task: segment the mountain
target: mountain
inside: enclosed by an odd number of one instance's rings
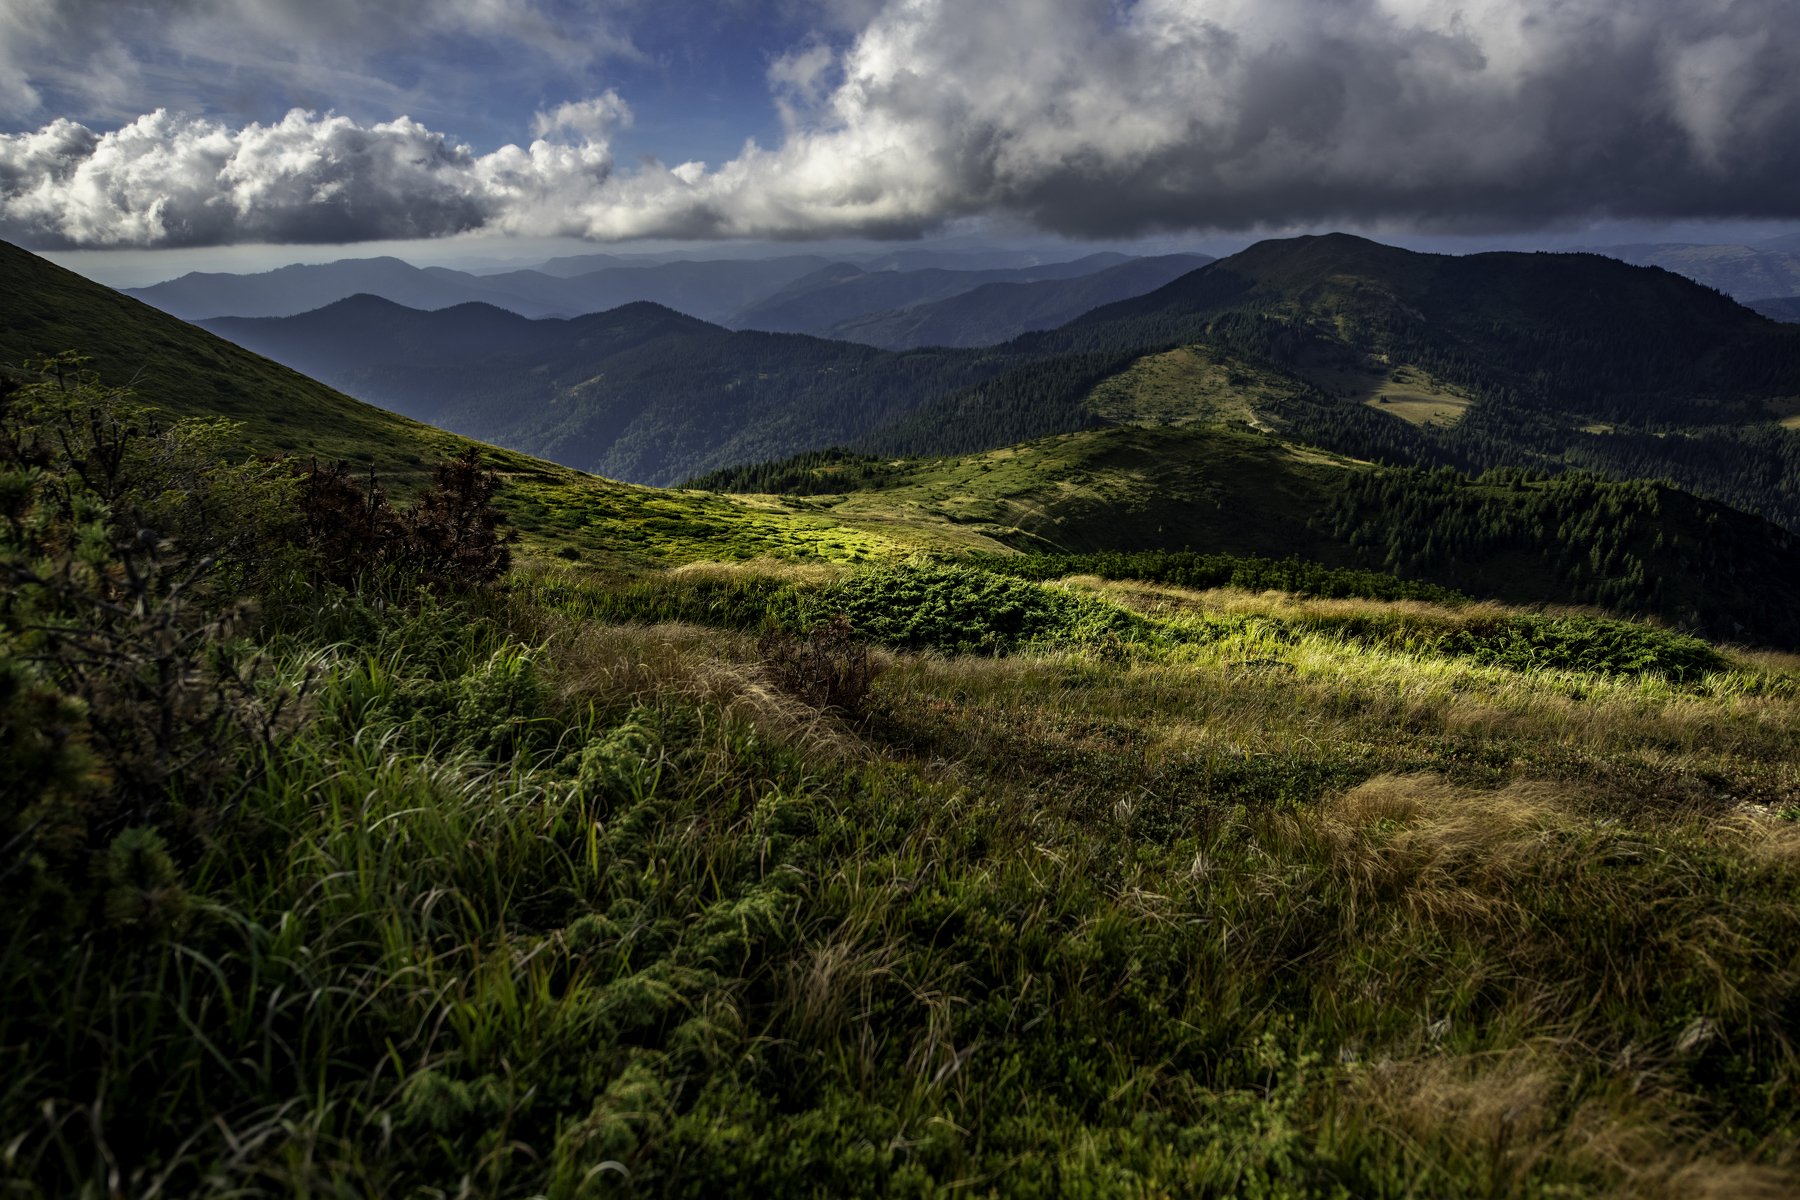
[[[1619,245],[1593,248],[1593,252],[1638,265],[1662,267],[1745,301],[1770,296],[1800,293],[1800,243],[1789,237],[1751,246],[1676,243]]]
[[[728,330],[647,302],[569,319],[528,320],[492,306],[468,305],[428,312],[406,308],[375,297],[355,297],[297,317],[214,320],[202,325],[238,344],[295,366],[361,398],[455,431],[614,478],[661,485],[716,467],[869,436],[929,397],[953,393],[1003,370],[1011,362],[1003,354],[962,351],[887,352],[861,345],[793,335]]]
[[[1301,440],[1363,459],[1473,471],[1515,466],[1537,471],[1590,470],[1614,479],[1659,478],[1800,531],[1800,432],[1794,429],[1800,385],[1800,328],[1777,324],[1680,275],[1589,254],[1494,254],[1459,257],[1419,254],[1341,235],[1263,242],[1141,297],[1096,310],[1054,332],[1026,335],[1005,347],[1013,365],[973,391],[932,398],[862,448],[893,454],[963,453],[1122,417],[1108,407],[1107,393],[1136,370],[1157,378],[1155,413],[1127,419],[1184,420],[1189,399],[1209,402],[1183,370],[1167,370],[1170,352],[1190,347],[1210,389],[1236,395],[1244,417]],[[1239,382],[1261,376],[1274,382],[1254,390]]]
[[[932,267],[917,269],[882,269],[837,262],[796,280],[779,291],[739,310],[726,323],[736,329],[821,334],[856,318],[946,299],[991,283],[1017,283],[1078,278],[1132,261],[1118,254],[1096,254],[1069,262],[983,270],[954,270]]]
[[[349,462],[358,472],[375,471],[387,487],[403,494],[425,482],[431,466],[467,450],[470,440],[368,404],[9,244],[0,241],[0,370],[70,350],[80,350],[107,385],[129,385],[138,399],[171,417],[226,418],[240,426],[232,442],[237,452]],[[854,547],[857,554],[896,556],[951,545],[997,548],[996,544],[955,531],[896,530],[888,523],[860,529],[813,513],[780,511],[715,496],[655,491],[592,476],[491,444],[483,448],[485,462],[504,479],[498,502],[510,523],[525,535],[525,552],[575,554],[632,568],[700,557],[809,554],[819,547]],[[350,301],[347,313],[369,321],[386,301]],[[444,329],[469,333],[468,314],[451,313]],[[443,354],[454,336],[430,347]]]
[[[224,417],[244,423],[249,444],[268,454],[289,451],[374,464],[389,476],[414,474],[423,457],[441,457],[466,443],[430,427],[358,401],[131,298],[58,267],[18,247],[0,241],[0,364],[12,365],[73,350],[89,356],[92,366],[108,383],[129,384],[143,400],[176,417]]]
[[[1006,342],[1026,332],[1056,328],[1097,307],[1146,293],[1215,260],[1206,255],[1172,255],[1134,259],[1073,279],[1045,279],[1029,282],[992,282],[944,299],[843,321],[822,331],[827,336],[899,350],[927,346],[985,346]]]
[[[1258,392],[1247,416],[1300,440],[1360,458],[1477,471],[1504,466],[1539,470],[1592,469],[1613,478],[1657,477],[1800,529],[1800,452],[1784,421],[1800,388],[1800,330],[1776,324],[1677,274],[1593,255],[1424,255],[1338,235],[1265,242],[1136,298],[1098,308],[1063,327],[983,350],[884,351],[675,321],[671,312],[640,307],[531,329],[493,310],[450,315],[432,323],[388,308],[337,309],[282,330],[276,323],[211,326],[376,403],[563,463],[641,482],[667,483],[709,470],[839,444],[901,454],[964,453],[1142,416],[1112,410],[1101,393],[1142,364],[1183,346],[1200,347],[1225,391],[1242,390],[1230,380],[1268,372],[1278,382]],[[1155,420],[1185,420],[1181,385],[1160,391]],[[841,264],[821,272],[855,288],[876,277]]]
[[[531,317],[580,315],[646,299],[706,319],[720,319],[830,262],[818,256],[791,256],[769,259],[633,263],[610,256],[599,256],[613,265],[563,275],[534,270],[515,270],[479,275],[437,267],[419,268],[394,258],[356,259],[316,265],[294,265],[252,275],[197,273],[126,293],[189,321],[221,317],[272,317],[297,315],[357,294],[375,295],[414,309],[437,309],[479,302]]]
[[[1746,302],[1746,306],[1774,320],[1791,323],[1800,321],[1800,296],[1792,296],[1754,300]]]

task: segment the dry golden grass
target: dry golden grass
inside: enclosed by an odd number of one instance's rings
[[[1568,1048],[1546,1041],[1509,1052],[1471,1056],[1434,1055],[1380,1064],[1356,1076],[1346,1100],[1360,1109],[1359,1119],[1392,1129],[1434,1162],[1437,1172],[1477,1171],[1486,1176],[1490,1195],[1528,1194],[1533,1173],[1551,1163],[1577,1168],[1590,1178],[1582,1195],[1630,1200],[1772,1200],[1796,1195],[1800,1180],[1791,1149],[1780,1165],[1747,1163],[1731,1156],[1688,1122],[1673,1122],[1657,1091],[1654,1075],[1628,1060],[1621,1063],[1615,1094],[1571,1104],[1574,1076]]]

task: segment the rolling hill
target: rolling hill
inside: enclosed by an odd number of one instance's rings
[[[846,320],[818,331],[827,336],[898,350],[930,346],[974,347],[1000,344],[1027,332],[1057,328],[1095,308],[1146,293],[1214,260],[1205,255],[1170,255],[1136,259],[1071,279],[1044,279],[1027,282],[990,282],[958,295]]]
[[[1067,262],[1022,267],[973,270],[932,267],[912,269],[873,269],[846,262],[833,263],[794,281],[782,289],[738,311],[726,322],[731,328],[822,335],[848,321],[896,309],[943,300],[992,283],[1022,283],[1080,278],[1133,261],[1120,254],[1102,253]]]

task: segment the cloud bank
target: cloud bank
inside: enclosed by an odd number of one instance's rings
[[[1789,0],[1107,0],[892,0],[834,7],[861,22],[849,35],[809,42],[771,64],[768,81],[784,132],[772,147],[749,143],[729,163],[615,166],[608,141],[631,109],[610,92],[539,114],[532,143],[480,154],[408,119],[369,125],[307,112],[239,128],[159,111],[106,134],[64,120],[0,140],[0,235],[58,246],[207,244],[237,240],[336,241],[432,235],[471,229],[595,238],[911,236],[958,217],[998,213],[1078,236],[1400,219],[1433,226],[1516,227],[1571,217],[1800,217],[1800,6]],[[461,0],[458,11],[502,9],[528,0]]]

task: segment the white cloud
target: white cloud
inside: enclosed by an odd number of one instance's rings
[[[1370,220],[1501,226],[1566,217],[1791,217],[1800,215],[1800,6],[1789,0],[1143,0],[894,0],[878,4],[824,4],[863,21],[851,37],[807,43],[770,65],[770,89],[785,123],[777,146],[748,145],[728,163],[616,168],[608,144],[631,110],[611,91],[539,115],[533,143],[479,155],[407,120],[363,127],[339,118],[303,116],[238,130],[156,114],[105,136],[62,122],[0,141],[0,227],[11,234],[71,244],[147,244],[266,237],[347,239],[470,229],[589,238],[904,235],[972,214],[1002,214],[1072,235]],[[435,17],[408,0],[415,17],[474,31],[524,19],[540,0],[460,0]],[[332,0],[327,15],[351,28],[379,7]],[[297,9],[285,0],[245,3],[278,24]],[[0,0],[17,14],[44,0]]]
[[[480,227],[496,216],[495,195],[480,176],[486,160],[407,119],[364,127],[345,118],[296,110],[279,122],[236,129],[158,111],[103,136],[63,120],[32,134],[0,137],[0,227],[12,235],[68,246],[212,245],[243,241],[333,242],[440,235]]]

